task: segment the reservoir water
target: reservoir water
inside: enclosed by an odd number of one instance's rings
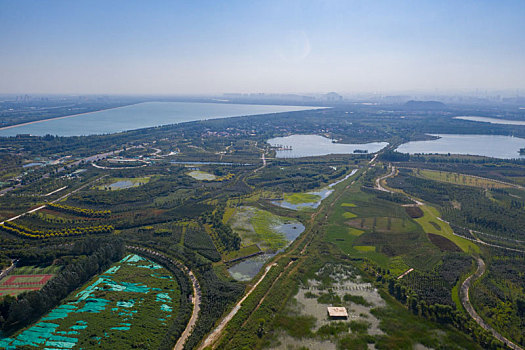
[[[511,136],[493,135],[469,135],[447,134],[434,134],[430,136],[440,137],[438,139],[423,141],[413,141],[403,144],[395,150],[399,152],[413,154],[450,154],[473,155],[490,157],[504,159],[514,159],[516,158],[525,159],[525,156],[519,154],[520,148],[525,148],[525,139]]]
[[[48,134],[62,136],[74,136],[98,134],[107,134],[143,128],[201,120],[240,116],[287,112],[316,109],[323,107],[293,106],[262,105],[212,103],[164,102],[147,102],[133,105],[89,113],[81,114],[64,118],[40,121],[28,124],[0,129],[0,136],[15,136],[19,134],[28,134],[41,136]]]
[[[356,151],[365,151],[368,153],[373,153],[377,152],[389,144],[386,142],[374,142],[362,144],[350,144],[334,143],[331,139],[317,135],[291,135],[291,136],[271,138],[266,142],[275,147],[292,148],[288,150],[276,150],[276,158],[295,158],[317,156],[322,156],[332,154],[352,154]]]
[[[454,117],[454,119],[458,119],[470,121],[481,122],[489,123],[493,124],[512,125],[516,125],[525,126],[525,121],[512,120],[495,118],[486,117],[472,116],[456,116],[458,117]]]

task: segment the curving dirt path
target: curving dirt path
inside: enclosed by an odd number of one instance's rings
[[[182,350],[186,341],[187,341],[197,323],[200,310],[201,297],[200,294],[200,288],[197,280],[193,273],[189,270],[189,276],[192,281],[193,289],[193,294],[194,296],[192,300],[193,305],[194,305],[191,317],[186,327],[181,336],[177,341],[173,349],[176,350]]]
[[[390,166],[391,168],[391,172],[385,175],[380,177],[375,180],[376,189],[385,192],[393,193],[394,192],[390,190],[385,188],[381,185],[381,182],[386,179],[394,176],[396,172],[396,168],[392,166]]]
[[[194,328],[198,320],[200,310],[201,298],[201,292],[200,285],[197,279],[191,270],[180,262],[172,259],[159,252],[152,249],[142,247],[134,246],[127,245],[126,248],[132,250],[146,252],[159,257],[163,259],[168,261],[176,266],[187,274],[192,282],[193,290],[193,297],[192,302],[194,307],[189,321],[185,329],[176,343],[173,349],[176,350],[182,350],[187,340],[191,335]]]
[[[261,277],[235,306],[228,315],[223,318],[219,324],[208,336],[201,344],[198,348],[200,350],[212,345],[214,343],[215,343],[220,336],[223,330],[231,319],[235,316],[240,309],[241,305],[244,301],[256,288],[260,284],[272,267],[276,265],[275,263],[266,267],[265,271]]]
[[[486,267],[485,263],[481,258],[477,258],[477,262],[478,266],[476,272],[468,277],[461,285],[461,291],[460,296],[462,305],[467,311],[472,318],[484,329],[492,333],[494,337],[502,342],[511,349],[516,350],[523,350],[523,349],[508,339],[503,336],[493,328],[484,321],[477,313],[470,302],[469,295],[469,290],[473,282],[481,277],[485,273]]]

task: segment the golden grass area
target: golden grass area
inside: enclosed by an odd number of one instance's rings
[[[508,184],[489,179],[483,178],[462,174],[457,173],[440,171],[419,169],[414,171],[415,175],[426,179],[443,182],[460,185],[490,189],[491,188],[506,188],[515,187],[510,184]]]

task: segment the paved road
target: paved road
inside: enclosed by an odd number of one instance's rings
[[[473,282],[481,277],[485,273],[486,267],[484,261],[480,258],[478,258],[477,261],[478,266],[476,272],[467,278],[463,283],[461,287],[461,300],[462,304],[472,318],[483,328],[488,331],[492,333],[493,336],[499,340],[504,343],[510,348],[514,350],[523,350],[523,349],[508,339],[504,337],[498,332],[484,321],[477,313],[470,302],[469,295],[469,290]]]
[[[62,196],[48,203],[54,203],[58,202],[79,191],[88,186],[89,186],[103,178],[107,176],[108,175],[104,175],[104,176],[98,178]],[[5,221],[0,222],[0,225],[5,223],[3,222],[8,222],[13,221],[25,215],[36,212],[46,207],[46,205],[45,204],[27,211],[23,213],[5,220]]]

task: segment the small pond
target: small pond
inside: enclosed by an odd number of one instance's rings
[[[231,276],[238,281],[249,281],[259,272],[266,262],[278,253],[284,249],[282,249],[274,253],[267,252],[244,260],[234,265],[228,269]],[[299,222],[286,222],[272,227],[273,230],[283,234],[288,242],[288,244],[292,242],[305,230],[305,226]]]
[[[125,189],[137,186],[140,184],[127,180],[122,180],[124,181],[118,181],[111,184],[107,186],[108,188],[115,189]]]
[[[330,184],[326,187],[319,189],[321,190],[307,192],[307,194],[317,195],[320,198],[316,201],[313,201],[301,203],[291,203],[285,200],[276,200],[270,202],[273,204],[285,208],[293,210],[298,210],[308,208],[314,209],[318,207],[324,199],[328,197],[333,191],[333,187],[340,183],[344,181],[355,174],[359,169],[353,169],[350,173],[343,178],[335,182]]]
[[[519,154],[520,148],[525,148],[525,139],[510,136],[494,135],[434,134],[438,139],[422,141],[413,141],[403,144],[395,150],[402,153],[417,154],[452,154],[473,155],[490,157],[504,159],[512,159],[519,158],[524,159],[525,157]]]
[[[34,167],[38,166],[42,166],[46,164],[39,162],[31,162],[33,163],[28,163],[23,165],[23,168]]]
[[[322,156],[332,154],[376,153],[389,144],[386,142],[374,142],[362,144],[349,144],[335,143],[332,139],[317,135],[292,135],[285,137],[275,137],[266,141],[273,147],[280,147],[287,150],[276,150],[276,158],[295,158],[317,156]]]
[[[235,280],[240,281],[250,281],[261,269],[268,260],[272,258],[276,254],[263,254],[250,258],[249,258],[229,268],[228,270],[230,274]]]

